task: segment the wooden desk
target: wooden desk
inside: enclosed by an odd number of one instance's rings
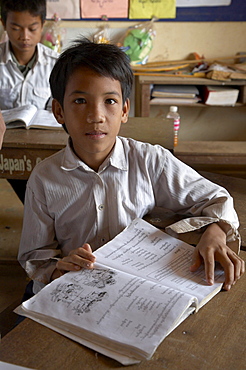
[[[36,164],[43,159],[53,154],[64,147],[66,144],[68,136],[64,131],[44,130],[33,129],[27,130],[23,129],[7,130],[4,138],[3,147],[0,153],[0,178],[19,179],[28,179],[29,175]],[[246,147],[245,142],[206,142],[180,141],[174,152],[177,157],[192,167],[199,171],[206,171],[213,172],[246,178]],[[121,125],[120,135],[155,144],[159,144],[169,149],[173,149],[173,132],[170,123],[160,118],[153,118],[136,117],[129,118],[129,122]]]
[[[32,170],[37,163],[61,149],[66,145],[68,136],[63,130],[44,130],[32,129],[28,130],[22,129],[8,129],[5,134],[2,149],[0,152],[0,178],[17,179],[28,179]],[[120,136],[131,137],[138,140],[155,144],[159,144],[169,149],[173,149],[173,128],[169,121],[161,118],[135,118],[129,118],[129,121],[121,126]]]
[[[196,314],[190,316],[169,335],[161,344],[150,361],[144,361],[140,364],[129,366],[130,370],[158,370],[162,369],[177,370],[185,370],[190,369],[199,370],[218,369],[229,370],[233,369],[240,370],[245,369],[246,358],[245,353],[246,331],[246,292],[245,288],[246,278],[245,273],[230,292],[220,292]],[[0,360],[11,363],[35,369],[48,370],[66,369],[81,370],[99,370],[126,368],[117,362],[93,351],[29,319],[25,320],[3,338],[0,347]],[[246,252],[242,252],[241,256],[246,260]]]
[[[44,130],[32,129],[28,130],[22,129],[8,129],[5,134],[1,152],[0,153],[0,178],[17,179],[28,179],[32,170],[37,163],[61,149],[66,145],[68,135],[62,130]]]
[[[230,175],[239,177],[246,178],[246,142],[242,141],[180,141],[175,149],[175,156],[192,167],[199,171],[207,171]]]

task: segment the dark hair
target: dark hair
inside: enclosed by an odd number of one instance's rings
[[[119,81],[121,85],[123,103],[125,103],[126,99],[130,97],[133,80],[133,74],[128,57],[119,47],[111,44],[99,44],[92,42],[85,38],[75,40],[74,45],[65,50],[59,57],[52,71],[49,79],[52,95],[60,104],[63,108],[63,102],[66,86],[69,78],[78,67],[85,67],[93,70],[100,75],[114,79]]]
[[[46,16],[46,0],[0,0],[1,12],[1,19],[3,24],[5,25],[7,20],[7,16],[8,12],[12,11],[13,12],[21,12],[28,11],[31,15],[36,16],[40,16],[42,24],[45,22]]]

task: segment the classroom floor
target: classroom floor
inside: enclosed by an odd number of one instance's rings
[[[26,275],[24,271],[17,261],[18,248],[21,232],[23,212],[23,206],[7,181],[8,180],[0,179],[0,199],[1,203],[0,212],[0,293],[0,334],[2,338],[10,330],[14,327],[17,316],[12,311],[20,303],[27,281]]]

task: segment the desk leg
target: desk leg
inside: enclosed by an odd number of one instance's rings
[[[139,76],[136,76],[135,79],[135,116],[138,117],[148,117],[150,113],[150,84],[140,84],[139,81]]]

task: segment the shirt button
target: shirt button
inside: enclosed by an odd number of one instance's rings
[[[104,209],[104,205],[102,204],[101,203],[98,207],[98,208],[100,211]]]

